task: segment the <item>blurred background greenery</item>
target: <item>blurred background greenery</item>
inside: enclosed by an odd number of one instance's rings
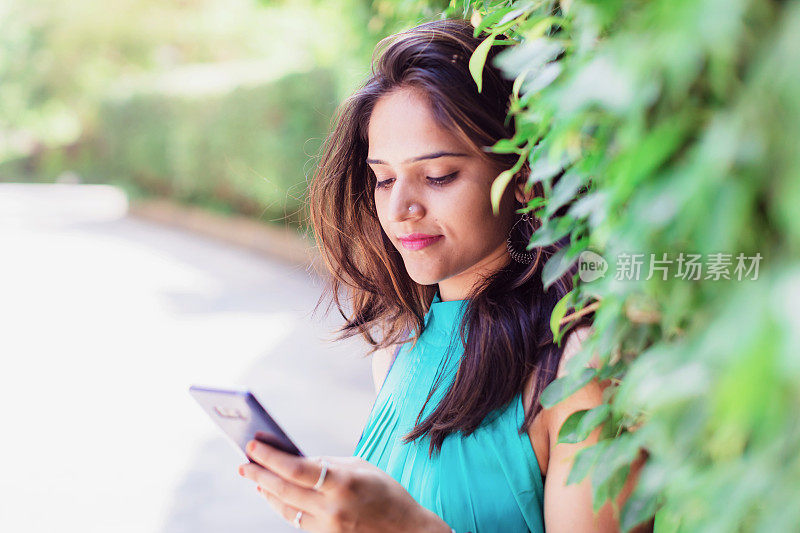
[[[301,209],[316,156],[337,103],[368,74],[370,57],[375,43],[394,29],[437,12],[445,3],[352,0],[271,2],[251,0],[111,0],[101,3],[85,0],[66,3],[55,0],[13,1],[0,3],[0,159],[0,181],[109,183],[122,187],[132,199],[159,197],[203,206],[220,212],[244,214],[264,221],[303,226]]]

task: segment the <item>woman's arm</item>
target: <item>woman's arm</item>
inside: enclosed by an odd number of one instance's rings
[[[593,514],[591,476],[587,476],[579,483],[566,486],[566,480],[570,471],[575,454],[580,450],[597,443],[602,428],[596,428],[585,441],[573,444],[565,443],[557,444],[558,433],[564,421],[575,411],[596,407],[602,403],[602,392],[609,382],[601,383],[596,378],[572,395],[544,412],[545,424],[548,429],[550,446],[547,473],[545,481],[544,514],[547,533],[619,532],[619,524],[613,513],[612,501],[607,501],[600,509],[597,515]],[[565,374],[565,362],[579,351],[589,331],[587,326],[574,331],[565,342],[564,352],[559,368],[558,376]],[[645,457],[641,456],[632,464],[628,478],[616,501],[620,510],[634,488]],[[652,530],[652,522],[637,526],[634,533],[644,533]],[[589,366],[596,366],[597,361],[593,360]]]

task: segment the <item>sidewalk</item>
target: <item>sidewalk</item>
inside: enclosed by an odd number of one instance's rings
[[[192,231],[196,233],[245,248],[262,255],[283,261],[293,266],[302,267],[309,273],[318,277],[324,277],[329,275],[311,234],[308,238],[291,229],[261,222],[245,216],[227,216],[215,213],[199,207],[186,206],[169,200],[159,199],[146,200],[131,201],[129,207],[130,215],[167,225]]]
[[[358,336],[333,342],[332,335],[341,325],[339,314],[316,307],[321,293],[320,279],[291,260],[298,241],[248,224],[212,224],[217,218],[191,210],[189,232],[174,222],[183,211],[164,203],[144,210],[153,217],[173,218],[173,226],[129,215],[129,199],[119,187],[96,184],[0,184],[0,244],[4,253],[0,278],[0,351],[14,369],[0,373],[0,405],[25,407],[4,410],[4,427],[34,438],[4,439],[0,446],[0,503],[1,531],[59,532],[214,533],[222,531],[288,533],[295,530],[235,470],[244,459],[187,392],[191,384],[250,390],[307,455],[351,456],[375,397],[366,343]],[[245,234],[257,245],[246,248],[230,243],[229,235],[244,241]],[[199,234],[200,229],[222,235],[226,242]],[[249,250],[276,248],[269,258]]]

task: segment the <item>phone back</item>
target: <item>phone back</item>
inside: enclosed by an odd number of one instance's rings
[[[195,399],[214,421],[242,451],[247,457],[246,445],[249,441],[255,439],[292,454],[300,456],[305,456],[278,425],[249,391],[242,391],[191,386],[189,390],[191,394]]]

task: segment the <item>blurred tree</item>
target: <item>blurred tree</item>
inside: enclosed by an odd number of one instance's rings
[[[66,3],[55,0],[9,0],[0,4],[0,107],[0,162],[15,155],[29,153],[36,145],[55,146],[74,141],[83,135],[90,135],[97,122],[98,106],[111,88],[122,80],[168,71],[183,64],[224,62],[272,58],[278,70],[287,64],[328,65],[340,59],[346,64],[349,51],[368,47],[362,41],[363,29],[352,34],[340,30],[356,13],[306,1],[287,2],[284,6],[265,8],[255,0],[111,0],[99,3],[89,0],[76,0]]]

